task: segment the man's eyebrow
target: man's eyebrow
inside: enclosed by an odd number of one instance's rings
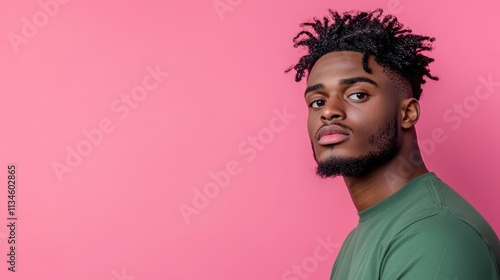
[[[372,84],[376,86],[377,87],[379,87],[379,85],[374,81],[366,77],[358,76],[359,77],[354,77],[350,78],[342,79],[339,81],[339,85],[349,85],[361,82],[364,82]]]
[[[313,91],[317,90],[318,89],[323,89],[325,88],[324,84],[320,83],[318,83],[314,85],[306,88],[304,95],[305,95],[310,92]]]
[[[379,86],[376,82],[371,79],[364,77],[358,76],[360,77],[355,77],[343,79],[339,80],[339,85],[349,85],[357,83],[364,82],[372,84],[376,86],[376,87],[380,87]],[[313,91],[320,89],[325,89],[325,88],[324,84],[320,83],[319,83],[312,86],[306,88],[304,95],[305,95],[310,92]]]

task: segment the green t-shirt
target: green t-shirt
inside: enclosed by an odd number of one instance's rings
[[[331,280],[395,280],[399,279],[406,280],[495,280],[500,279],[500,241],[486,220],[462,197],[441,180],[431,171],[414,179],[394,194],[373,206],[358,213],[359,222],[356,228],[351,231],[344,242],[333,267]]]

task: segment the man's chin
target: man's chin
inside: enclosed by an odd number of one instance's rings
[[[359,178],[364,177],[381,165],[389,161],[395,156],[394,149],[393,152],[378,153],[374,152],[368,154],[364,156],[356,157],[347,157],[331,156],[323,160],[319,161],[316,171],[316,174],[322,178],[333,178],[338,176]]]
[[[334,178],[339,176],[348,177],[359,177],[365,175],[366,171],[363,167],[363,159],[350,158],[342,157],[330,157],[328,158],[317,162],[318,164],[316,169],[316,173],[319,177],[324,178]]]

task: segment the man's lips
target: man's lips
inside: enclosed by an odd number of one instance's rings
[[[338,125],[327,125],[320,128],[317,134],[316,141],[317,139],[318,144],[323,145],[330,145],[339,143],[347,139],[349,135],[349,131],[346,129]]]

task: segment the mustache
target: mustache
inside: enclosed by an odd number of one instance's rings
[[[333,122],[328,124],[329,125],[336,125],[341,127],[351,132],[353,132],[351,128],[339,122]],[[322,127],[325,126],[324,124]]]
[[[316,132],[316,135],[323,127],[331,125],[335,125],[340,127],[350,132],[351,133],[353,133],[353,130],[348,126],[337,121],[333,121],[322,125],[323,126],[320,126]]]

